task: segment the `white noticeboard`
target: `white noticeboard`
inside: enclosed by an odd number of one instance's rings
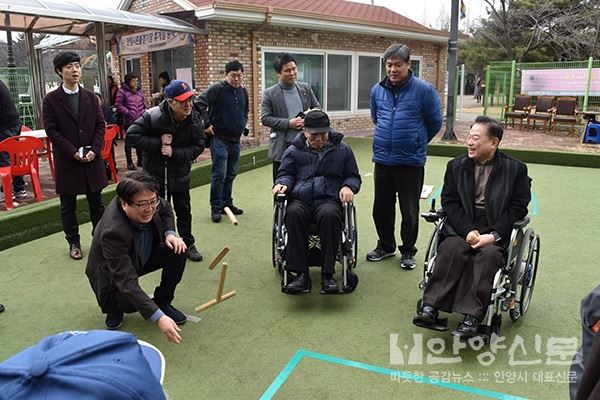
[[[190,86],[192,83],[192,69],[188,67],[189,68],[177,68],[176,71],[176,78],[177,80],[181,80],[189,84]]]

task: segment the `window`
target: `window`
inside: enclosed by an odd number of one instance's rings
[[[190,74],[184,74],[187,76],[177,76],[177,69],[189,69],[191,65],[191,80],[189,83],[191,87],[195,87],[194,74],[193,46],[182,46],[160,51],[152,52],[153,92],[159,92],[162,88],[159,87],[158,76],[162,71],[167,71],[171,79],[182,79],[188,81],[188,77]]]
[[[324,55],[307,54],[291,53],[297,61],[298,77],[298,81],[309,83],[320,104],[323,104],[324,67]],[[273,66],[274,59],[279,52],[269,52],[265,54],[264,70],[265,80],[265,89],[279,82]]]
[[[370,92],[372,87],[381,80],[381,68],[378,67],[381,65],[381,57],[359,56],[358,81],[358,96],[357,109],[370,109]],[[383,74],[385,74],[384,70]]]
[[[327,105],[326,107],[328,111],[350,111],[351,107],[351,67],[352,57],[348,55],[328,55],[327,74]]]
[[[374,85],[386,76],[385,66],[380,55],[374,54],[360,54],[349,52],[345,54],[333,54],[327,51],[307,50],[313,54],[283,49],[269,49],[264,51],[263,75],[264,89],[277,83],[278,79],[273,68],[273,62],[277,54],[282,51],[288,51],[297,59],[298,75],[298,80],[310,84],[320,104],[329,112],[350,112],[358,110],[368,110],[370,106],[370,91]],[[418,55],[417,58],[411,57],[411,68],[415,76],[420,76],[422,58]]]

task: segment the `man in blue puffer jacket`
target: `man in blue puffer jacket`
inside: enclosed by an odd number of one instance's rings
[[[340,290],[334,276],[335,260],[342,227],[342,203],[352,202],[355,194],[360,190],[361,179],[353,152],[349,146],[342,142],[343,135],[330,127],[330,122],[326,113],[319,109],[314,109],[307,112],[304,121],[304,132],[297,135],[282,156],[282,161],[276,176],[273,194],[287,193],[290,200],[287,207],[286,224],[288,231],[288,243],[286,252],[287,270],[297,273],[296,277],[284,288],[284,293],[309,293],[311,285],[308,269],[307,251],[308,247],[308,226],[312,220],[317,223],[324,257],[321,275],[321,290],[326,293],[336,293]]]
[[[401,44],[393,44],[385,52],[383,57],[387,73],[387,77],[372,88],[370,109],[375,128],[373,151],[375,194],[372,214],[378,236],[377,248],[367,254],[366,259],[370,261],[378,261],[395,255],[396,242],[394,233],[395,229],[395,204],[398,197],[402,217],[401,232],[402,244],[399,248],[401,255],[401,267],[409,270],[415,268],[416,264],[414,256],[417,250],[415,246],[418,232],[419,200],[423,182],[427,145],[440,129],[442,124],[441,106],[438,95],[434,87],[425,81],[414,76],[410,68],[410,48]]]

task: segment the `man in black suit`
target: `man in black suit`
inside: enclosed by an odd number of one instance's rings
[[[181,280],[185,268],[186,258],[186,246],[183,240],[176,236],[172,209],[170,205],[159,196],[159,185],[153,177],[143,170],[126,173],[119,182],[116,189],[117,197],[111,201],[96,228],[86,269],[86,273],[103,313],[107,314],[105,322],[106,329],[118,329],[123,321],[123,314],[138,311],[144,318],[154,321],[169,341],[179,344],[181,339],[178,326],[186,322],[187,316],[171,305],[176,287]],[[150,298],[139,285],[138,277],[162,268],[161,282],[154,292],[154,298]]]

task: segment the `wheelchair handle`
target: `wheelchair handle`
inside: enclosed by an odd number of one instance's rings
[[[287,196],[285,193],[279,193],[275,195],[275,201],[281,203],[282,203],[286,200]]]

